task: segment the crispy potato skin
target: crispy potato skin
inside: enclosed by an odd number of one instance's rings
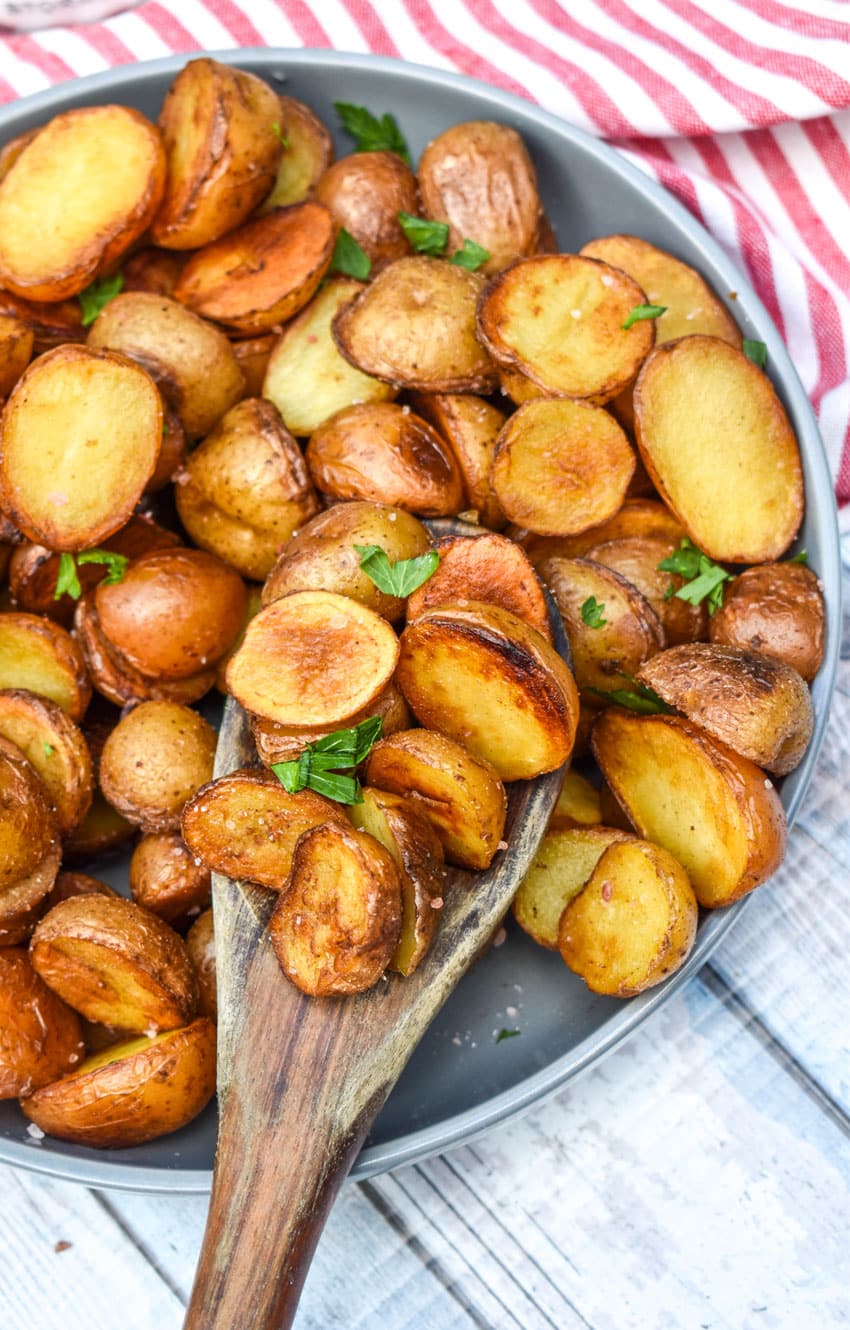
[[[602,564],[620,574],[646,598],[662,623],[667,644],[673,646],[707,638],[709,629],[709,617],[705,602],[699,605],[693,605],[669,593],[671,587],[677,591],[685,582],[680,574],[660,571],[658,565],[674,553],[680,542],[650,537],[624,536],[592,546],[587,552],[587,559]]]
[[[90,806],[93,792],[92,764],[87,744],[80,730],[57,703],[22,690],[0,691],[0,734],[19,749],[44,783],[54,811],[60,836],[65,837],[82,821]]]
[[[94,894],[114,897],[119,894],[106,883],[85,873],[73,871],[62,871],[57,877],[50,891],[44,899],[44,914],[61,901],[77,896]]]
[[[420,210],[416,178],[408,165],[393,151],[356,152],[340,159],[328,167],[316,184],[314,198],[328,208],[338,226],[348,231],[370,258],[373,276],[390,262],[411,254],[411,247],[398,221],[400,211],[416,216]]]
[[[106,800],[100,791],[96,790],[89,811],[83,821],[70,835],[64,845],[64,862],[71,864],[87,864],[93,859],[117,849],[133,838],[137,829],[117,812]]]
[[[334,158],[333,143],[328,129],[315,113],[305,104],[290,96],[279,95],[280,123],[287,145],[282,154],[274,186],[259,210],[263,213],[273,208],[298,203],[312,195],[319,180]]]
[[[217,1021],[216,959],[213,914],[212,909],[207,909],[199,916],[190,929],[186,937],[186,945],[197,977],[199,996],[199,1012],[214,1022]]]
[[[393,957],[400,936],[402,913],[400,876],[390,853],[370,835],[339,825],[325,824],[303,834],[295,848],[289,879],[279,898],[269,924],[271,942],[286,977],[302,991],[312,996],[333,996],[363,992],[378,982]]]
[[[530,867],[514,899],[513,914],[521,928],[540,945],[551,950],[557,950],[560,919],[567,905],[580,893],[600,858],[610,845],[628,839],[627,833],[617,829],[600,826],[580,828],[554,827],[550,825],[541,841]]]
[[[407,618],[410,623],[429,610],[444,604],[455,604],[466,599],[502,606],[530,625],[551,642],[552,638],[547,607],[541,586],[531,565],[521,548],[504,536],[488,532],[475,537],[444,537],[433,543],[441,559],[436,572],[407,599]]]
[[[0,397],[6,398],[10,393],[28,365],[32,356],[34,341],[34,335],[31,329],[17,317],[0,314]]]
[[[29,939],[43,911],[44,903],[56,879],[62,858],[62,849],[57,838],[33,869],[10,887],[0,891],[0,946],[17,946]]]
[[[19,748],[6,737],[0,736],[0,894],[33,872],[44,858],[57,844],[57,824],[47,788]]]
[[[20,298],[6,291],[0,291],[0,311],[3,315],[16,318],[32,331],[34,339],[33,353],[38,355],[59,345],[85,341],[86,331],[82,324],[82,313],[79,301],[75,298],[55,303],[43,302]]]
[[[301,755],[307,746],[329,735],[334,729],[327,727],[309,728],[285,725],[257,716],[249,716],[250,723],[259,759],[267,767],[277,763],[293,760]],[[367,719],[378,716],[382,719],[382,733],[384,737],[410,728],[412,717],[403,696],[395,683],[391,682],[385,690],[361,712],[350,718],[345,726],[353,728]]]
[[[710,621],[710,640],[716,644],[739,647],[774,657],[793,667],[808,683],[813,680],[823,660],[825,627],[824,600],[817,577],[811,570],[801,565],[784,562],[764,565],[745,570],[727,586],[723,605]]]
[[[27,1117],[49,1135],[88,1147],[125,1148],[149,1141],[184,1126],[201,1112],[215,1093],[216,1037],[214,1023],[201,1017],[185,1027],[148,1038],[117,1042],[84,1062],[73,1074],[44,1087],[21,1105]]]
[[[429,423],[448,443],[459,465],[469,505],[478,515],[478,520],[490,530],[501,531],[506,524],[506,518],[492,487],[490,474],[497,441],[506,419],[505,413],[486,399],[470,394],[415,393],[410,400],[415,412]]]
[[[180,928],[209,906],[211,885],[209,870],[198,864],[178,832],[160,832],[144,835],[134,850],[129,866],[129,881],[131,894],[136,903],[156,914],[176,928]]]
[[[106,740],[100,762],[99,777],[102,790],[109,802],[130,821],[151,832],[177,830],[185,802],[203,785],[211,779],[216,745],[216,733],[202,717],[188,707],[169,701],[142,702],[122,718]]]
[[[127,292],[143,292],[170,297],[172,294],[185,262],[184,256],[178,253],[150,246],[136,252],[123,264],[122,271],[124,280],[122,289]]]
[[[0,948],[0,1100],[27,1095],[72,1070],[83,1059],[84,1051],[79,1018],[59,997],[48,988],[33,969],[26,951],[18,948]]]

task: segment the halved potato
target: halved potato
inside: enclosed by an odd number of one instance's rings
[[[168,249],[187,250],[208,244],[240,224],[266,196],[274,183],[283,150],[279,135],[280,101],[268,84],[251,74],[205,57],[191,61],[178,74],[167,93],[159,119],[169,166],[164,200],[150,230],[153,242]]]
[[[274,208],[298,203],[311,196],[319,179],[333,160],[334,152],[331,136],[326,126],[310,108],[293,97],[279,95],[280,127],[285,142],[274,185],[259,210],[262,214]]]
[[[203,316],[245,335],[266,332],[297,314],[314,294],[332,259],[336,231],[330,212],[318,202],[309,201],[257,217],[193,254],[187,263],[174,290],[174,298]]]
[[[34,334],[28,326],[15,316],[0,314],[0,397],[4,398],[9,395],[31,360],[34,342]]]
[[[148,831],[177,830],[185,802],[212,777],[217,734],[203,717],[188,707],[169,701],[148,701],[140,704],[125,714],[106,740],[100,760],[99,781],[104,796],[127,819]]]
[[[342,354],[352,365],[366,373],[400,387],[414,388],[426,392],[488,392],[496,386],[496,368],[476,337],[475,312],[477,299],[486,282],[482,275],[437,259],[419,255],[397,260],[382,271],[364,291],[335,316],[332,333]]]
[[[159,208],[165,186],[165,155],[158,131],[140,112],[125,106],[107,105],[72,109],[56,116],[28,143],[0,185],[0,285],[18,295],[44,301],[60,301],[81,292],[96,277],[109,268],[144,234]]]
[[[552,637],[547,607],[541,586],[527,557],[518,545],[501,535],[486,532],[474,537],[460,536],[437,539],[434,546],[440,557],[439,566],[429,579],[408,598],[407,620],[412,623],[427,611],[442,605],[463,603],[470,600],[503,606],[551,641]]]
[[[399,939],[388,968],[407,976],[415,970],[430,948],[438,924],[443,903],[443,851],[439,838],[427,818],[412,801],[395,794],[367,787],[363,791],[363,802],[352,807],[351,814],[355,827],[370,834],[390,853],[398,870],[402,896],[402,918]]]
[[[75,896],[58,904],[39,922],[29,946],[32,964],[46,984],[72,1007],[90,1020],[139,1033],[178,1028],[192,1019],[197,1005],[197,983],[183,940],[162,919],[125,898],[91,894]]]
[[[59,997],[48,988],[33,969],[26,951],[18,948],[1,948],[0,953],[0,1100],[27,1095],[72,1070],[85,1057],[79,1018]]]
[[[294,849],[291,872],[271,917],[268,934],[286,977],[304,993],[314,996],[344,995],[365,991],[379,981],[395,953],[401,932],[402,896],[399,873],[391,854],[369,834],[331,823],[306,831]]]
[[[47,788],[19,748],[5,737],[0,736],[0,894],[10,888],[33,872],[58,842],[56,820]],[[52,880],[44,889],[49,890]]]
[[[550,825],[541,841],[530,867],[514,899],[513,913],[521,928],[540,945],[557,951],[559,922],[566,906],[580,893],[602,855],[613,844],[630,838],[621,830],[600,826],[581,828],[554,828]]]
[[[709,909],[728,905],[764,882],[781,863],[785,847],[787,819],[774,786],[755,765],[683,718],[664,715],[639,716],[614,706],[601,714],[594,727],[592,740],[594,753],[606,780],[640,835],[668,850],[686,869],[700,905]]]
[[[263,395],[263,385],[272,351],[277,341],[275,333],[267,333],[251,338],[231,340],[232,351],[245,381],[245,394],[249,397],[258,397]]]
[[[62,848],[57,837],[34,868],[10,887],[0,891],[0,947],[18,945],[28,940],[44,910],[45,902],[56,880],[62,857]]]
[[[562,766],[572,751],[578,716],[578,696],[571,671],[543,635],[503,608],[470,601],[464,606],[444,606],[430,610],[404,630],[396,679],[416,717],[424,726],[445,733],[491,763],[503,780],[527,779]]]
[[[310,436],[339,410],[359,404],[392,400],[397,391],[389,384],[369,376],[353,366],[340,354],[332,335],[332,325],[337,313],[365,288],[364,283],[338,274],[330,278],[297,317],[285,329],[270,354],[262,391],[277,407],[286,426],[296,435]]]
[[[139,904],[178,928],[199,915],[210,903],[210,874],[204,865],[198,863],[178,832],[155,832],[144,835],[134,850],[129,866],[129,882],[132,898]]]
[[[67,836],[84,818],[91,804],[93,791],[92,765],[88,747],[81,731],[57,703],[23,690],[1,690],[0,695],[0,736],[14,744],[28,761],[43,782],[55,812],[60,836]]]
[[[185,258],[182,254],[152,246],[136,251],[122,266],[123,282],[122,291],[140,291],[170,297],[172,294],[185,262]]]
[[[606,541],[628,537],[646,537],[664,539],[678,545],[685,534],[684,528],[663,504],[651,498],[627,498],[617,512],[611,518],[576,535],[550,537],[538,535],[521,528],[512,528],[508,534],[522,545],[535,567],[545,558],[554,555],[570,558],[584,557],[591,548]]]
[[[557,947],[569,968],[582,977],[591,991],[617,997],[629,997],[654,986],[681,967],[694,944],[698,914],[697,902],[687,873],[671,854],[659,846],[628,838],[610,846],[601,856],[582,892],[566,906],[560,922]]]
[[[623,431],[606,410],[580,402],[560,399],[529,402],[519,408],[507,421],[497,440],[490,480],[501,507],[510,520],[541,535],[570,536],[600,524],[613,516],[621,508],[635,465],[635,457]]]
[[[6,690],[23,688],[55,701],[73,720],[80,721],[91,697],[91,685],[83,655],[77,643],[65,629],[35,614],[6,612],[0,614],[0,687]]]
[[[17,319],[32,331],[34,339],[33,353],[37,355],[63,344],[86,341],[86,330],[82,324],[82,310],[79,300],[74,298],[55,303],[37,301],[20,298],[0,289],[0,313]]]
[[[803,514],[803,478],[797,441],[785,411],[767,375],[736,348],[716,337],[690,336],[657,348],[647,360],[635,389],[637,439],[642,458],[653,483],[684,526],[692,541],[713,559],[725,562],[754,563],[777,559],[796,536]]]
[[[814,678],[823,660],[825,629],[825,614],[823,594],[817,577],[810,569],[794,563],[783,562],[747,569],[726,586],[723,604],[710,621],[709,635],[712,642],[759,652],[787,662],[809,683]]]
[[[492,280],[479,300],[477,333],[498,364],[519,371],[550,395],[582,398],[605,403],[631,381],[654,344],[653,320],[640,320],[627,329],[622,328],[633,308],[646,304],[644,291],[626,273],[597,260],[567,254],[535,256],[518,260]]]
[[[247,604],[242,626],[239,633],[225,655],[217,662],[215,682],[217,689],[226,696],[227,692],[226,683],[226,670],[232,657],[242,644],[248,624],[259,611],[261,607],[261,589],[258,585],[250,583],[246,585],[247,595]]]
[[[506,420],[505,413],[488,401],[472,394],[446,394],[418,393],[411,397],[413,409],[433,427],[448,443],[459,465],[470,508],[476,512],[482,525],[493,530],[500,530],[506,525],[506,519],[491,484],[490,473],[497,440]]]
[[[661,653],[643,665],[637,678],[658,693],[668,704],[746,758],[775,775],[785,775],[800,763],[813,730],[813,706],[808,688],[799,673],[783,661],[737,647],[711,643],[689,643]]]
[[[603,820],[599,792],[587,779],[578,772],[570,768],[565,772],[555,807],[549,819],[548,829],[553,830],[600,825]]]
[[[0,181],[5,178],[25,148],[35,137],[39,133],[41,126],[37,126],[25,131],[9,140],[0,147]]]
[[[272,772],[244,768],[202,786],[186,804],[181,821],[182,835],[192,854],[211,870],[237,880],[249,881],[276,891],[281,891],[290,870],[294,847],[303,833],[317,826],[332,822],[349,825],[343,807],[308,789],[289,794]]]
[[[183,1028],[116,1043],[86,1059],[72,1074],[45,1086],[20,1104],[26,1116],[46,1134],[83,1146],[124,1148],[141,1144],[183,1127],[201,1112],[215,1093],[216,1063],[216,1035],[214,1023],[201,1017]]]
[[[267,606],[249,623],[242,646],[233,656],[227,670],[228,690],[248,711],[286,725],[334,727],[361,712],[386,688],[395,670],[400,647],[394,631],[381,616],[345,596],[323,591],[295,592]]]
[[[57,550],[77,550],[94,546],[126,523],[153,473],[162,443],[163,412],[159,394],[149,375],[121,355],[70,345],[45,353],[30,366],[7,401],[0,424],[0,504],[26,537]]]
[[[456,514],[464,506],[465,496],[460,471],[450,448],[430,426],[407,407],[387,402],[352,406],[339,411],[314,432],[307,447],[307,461],[314,484],[323,493],[337,500],[358,499],[397,506],[423,516],[444,516]]]
[[[314,198],[328,208],[338,226],[345,229],[363,249],[371,263],[373,276],[389,263],[412,253],[411,246],[399,222],[400,211],[415,216],[419,211],[419,197],[416,178],[408,165],[393,151],[359,151],[338,160],[328,168],[316,184]]]
[[[201,914],[190,929],[186,937],[186,945],[197,976],[199,995],[199,1012],[214,1022],[217,1021],[216,957],[213,916],[212,910],[208,909]]]
[[[307,746],[327,737],[333,730],[327,727],[288,726],[262,717],[250,716],[250,724],[260,761],[266,766],[293,760],[301,755]],[[353,728],[370,718],[380,717],[382,721],[382,737],[410,728],[412,717],[403,696],[393,681],[387,688],[360,713],[355,714],[345,723],[347,728]]]
[[[667,643],[671,646],[702,639],[708,636],[709,616],[705,602],[693,605],[670,593],[683,587],[684,579],[680,574],[661,571],[659,565],[673,554],[679,545],[679,541],[647,536],[623,536],[592,546],[587,552],[587,558],[617,572],[641,592],[657,614],[663,626]]]

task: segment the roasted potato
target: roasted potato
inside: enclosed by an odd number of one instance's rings
[[[43,911],[45,901],[57,877],[62,855],[62,848],[57,838],[52,842],[46,852],[33,869],[11,886],[0,890],[0,947],[20,945],[30,937]],[[0,823],[0,834],[5,840],[5,830]]]
[[[0,397],[5,398],[9,395],[31,360],[34,342],[34,335],[31,329],[16,316],[0,314]]]
[[[0,182],[4,179],[20,156],[24,149],[37,135],[41,127],[36,126],[15,136],[0,147]]]
[[[258,716],[249,716],[250,724],[260,761],[267,766],[293,760],[301,755],[307,747],[332,733],[333,729],[326,726],[310,728],[284,725]],[[412,722],[411,714],[398,687],[393,682],[361,712],[345,721],[346,728],[353,728],[371,718],[380,717],[382,721],[381,733],[385,737],[409,728]]]
[[[144,835],[134,850],[129,866],[129,882],[132,899],[178,929],[186,924],[210,905],[210,873],[203,864],[199,864],[178,832],[155,832]]]
[[[164,402],[164,416],[161,447],[154,472],[148,481],[144,492],[146,496],[159,492],[176,479],[185,460],[188,449],[188,443],[182,423],[177,414]],[[140,510],[139,517],[145,516]]]
[[[46,913],[60,902],[77,896],[94,894],[114,897],[119,894],[108,884],[85,873],[73,871],[63,871],[57,876],[52,888],[44,899],[42,912]]]
[[[671,556],[680,543],[656,537],[623,536],[592,546],[587,552],[587,559],[601,564],[620,574],[644,596],[660,619],[668,645],[672,646],[707,638],[709,626],[709,616],[705,602],[694,605],[670,593],[681,589],[685,579],[679,574],[662,571],[658,566]]]
[[[18,320],[32,331],[34,340],[33,354],[38,355],[59,345],[85,341],[86,330],[82,323],[82,311],[80,301],[76,298],[53,303],[23,299],[0,289],[0,313]]]
[[[336,223],[354,238],[370,259],[372,275],[382,270],[388,263],[411,254],[411,246],[399,222],[399,212],[418,215],[419,201],[416,178],[410,168],[394,151],[359,151],[336,161],[328,167],[316,184],[314,198],[329,209]]]
[[[259,211],[264,213],[274,208],[298,203],[311,196],[319,179],[333,160],[334,153],[331,135],[323,123],[308,106],[292,97],[279,95],[280,113],[279,122],[284,141],[284,150],[279,163],[276,179],[271,191],[264,201]]]
[[[217,736],[208,722],[189,708],[169,701],[151,701],[142,703],[124,715],[107,739],[101,756],[99,772],[100,786],[107,800],[128,820],[150,832],[177,830],[185,802],[203,785],[211,779]]]
[[[25,689],[56,702],[75,721],[80,721],[91,698],[91,685],[82,652],[76,642],[64,628],[34,614],[7,612],[0,614],[0,685],[4,690]]]
[[[819,581],[811,569],[787,561],[747,569],[726,586],[723,604],[710,621],[709,635],[712,642],[759,652],[783,661],[792,667],[808,682],[812,681],[823,661],[825,628],[824,599]]]
[[[603,821],[599,791],[580,773],[570,768],[565,772],[555,807],[549,819],[548,830],[555,830],[600,825]]]
[[[576,535],[551,537],[541,536],[521,528],[513,527],[506,533],[521,544],[535,567],[552,554],[572,559],[584,557],[590,549],[605,542],[622,538],[642,537],[663,539],[678,545],[685,533],[683,527],[662,503],[648,498],[627,498],[619,510],[609,519]]]
[[[0,695],[0,735],[14,745],[28,761],[44,784],[54,811],[60,836],[65,837],[81,823],[91,805],[93,790],[92,764],[87,744],[80,730],[57,703],[23,690],[1,690]]]
[[[468,503],[483,526],[499,532],[506,524],[506,518],[492,487],[490,473],[498,437],[505,423],[505,413],[488,401],[472,394],[445,394],[417,393],[412,396],[412,408],[433,427],[448,443],[459,465]]]
[[[407,622],[412,622],[428,611],[442,605],[462,603],[471,600],[500,606],[510,611],[551,641],[552,637],[545,597],[531,564],[520,547],[505,537],[488,531],[477,537],[443,537],[434,543],[441,562],[433,575],[407,599]]]
[[[550,825],[541,841],[527,873],[514,899],[513,913],[521,928],[540,945],[557,951],[559,923],[566,906],[581,892],[602,855],[613,844],[630,838],[622,831],[605,826],[557,828]]]
[[[216,956],[213,917],[212,909],[206,909],[194,922],[186,937],[186,945],[197,977],[199,997],[198,1007],[199,1013],[216,1023],[217,1014]]]
[[[591,991],[615,997],[629,997],[654,986],[681,967],[694,944],[698,915],[697,902],[685,869],[663,847],[630,838],[610,845],[603,853],[582,891],[568,904],[561,917],[557,943],[565,964],[584,979]]]
[[[244,379],[246,397],[258,397],[263,395],[263,386],[272,351],[278,340],[274,333],[266,333],[253,338],[237,339],[231,341],[232,351]]]
[[[295,847],[290,875],[276,905],[269,924],[270,939],[286,977],[302,991],[314,997],[360,993],[376,984],[392,960],[399,942],[402,918],[402,894],[399,872],[390,853],[369,834],[329,822],[304,833]]]
[[[0,949],[0,1100],[28,1095],[72,1070],[85,1057],[79,1017],[47,987],[32,967],[26,950],[11,947]]]
[[[185,263],[185,256],[175,252],[150,246],[136,252],[129,257],[122,267],[123,283],[122,290],[129,292],[145,292],[170,298]]]
[[[247,595],[247,604],[242,626],[239,633],[225,655],[217,662],[215,683],[218,690],[226,696],[227,692],[226,683],[226,670],[232,657],[241,645],[248,625],[252,618],[258,613],[262,603],[262,590],[258,585],[251,583],[246,585]]]
[[[186,1027],[113,1044],[82,1062],[73,1074],[44,1087],[20,1104],[26,1116],[48,1135],[87,1147],[125,1147],[138,1145],[186,1125],[203,1110],[214,1094],[216,1038],[214,1023],[202,1017]]]
[[[0,895],[32,873],[58,843],[58,828],[49,793],[45,785],[19,748],[0,734]],[[43,889],[45,894],[52,884],[52,878]]]

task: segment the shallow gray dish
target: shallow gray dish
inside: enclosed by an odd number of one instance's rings
[[[663,247],[698,269],[728,305],[744,334],[767,343],[769,371],[798,434],[805,467],[807,514],[800,541],[824,584],[828,624],[825,662],[814,685],[815,731],[803,764],[783,783],[782,798],[791,820],[799,808],[823,738],[839,653],[840,560],[833,488],[813,412],[781,340],[760,300],[717,244],[678,202],[614,151],[531,104],[471,79],[388,59],[326,52],[253,49],[215,54],[216,58],[259,74],[281,89],[309,103],[330,126],[336,125],[335,99],[395,114],[416,159],[432,136],[460,120],[495,118],[520,130],[535,160],[544,204],[563,250],[575,250],[593,235],[630,231]],[[702,919],[695,948],[685,967],[665,985],[626,1003],[591,995],[554,953],[545,952],[510,924],[506,944],[492,950],[463,980],[418,1047],[378,1120],[352,1174],[360,1178],[404,1164],[463,1141],[544,1098],[615,1048],[702,966],[744,907],[743,903]],[[157,1192],[206,1192],[210,1188],[216,1125],[213,1107],[181,1132],[135,1149],[100,1152],[47,1139],[34,1143],[15,1103],[0,1104],[0,1160],[89,1185]],[[0,109],[0,138],[3,142],[64,109],[110,101],[132,105],[155,119],[169,83],[190,56],[178,56],[82,79]],[[126,859],[94,871],[126,890]],[[495,1043],[500,1028],[519,1028],[521,1037]],[[336,134],[337,152],[351,151],[350,140]]]

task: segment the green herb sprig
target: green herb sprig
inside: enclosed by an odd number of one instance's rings
[[[393,151],[409,165],[410,157],[407,144],[394,117],[389,113],[385,113],[379,118],[372,114],[367,108],[344,102],[334,102],[342,128],[355,140],[355,152],[376,151]]]
[[[449,228],[447,223],[417,217],[401,210],[397,215],[401,228],[415,252],[434,257],[444,256],[448,244]],[[466,237],[461,248],[451,255],[449,262],[457,266],[461,266],[470,271],[476,271],[492,256],[484,247]]]
[[[440,556],[434,549],[416,557],[391,563],[384,549],[376,545],[355,545],[354,548],[360,556],[360,568],[380,590],[386,594],[401,598],[407,597],[420,587],[433,575],[440,563]]]
[[[669,599],[674,596],[695,606],[705,600],[711,617],[722,607],[726,583],[732,580],[732,575],[706,555],[685,536],[676,551],[657,565],[658,570],[676,573],[685,579],[684,583],[677,591],[671,582],[664,599]]]
[[[462,247],[450,257],[449,262],[454,265],[463,267],[470,271],[476,271],[491,258],[491,253],[468,237],[464,239]]]
[[[634,306],[621,326],[623,330],[628,330],[637,322],[657,319],[666,312],[668,307],[659,305],[645,304]]]
[[[272,765],[272,770],[288,793],[310,789],[342,804],[351,805],[362,802],[362,790],[359,780],[349,773],[365,760],[380,737],[383,723],[382,717],[370,717],[355,727],[339,730],[309,745],[297,759]]]
[[[365,282],[371,272],[371,260],[355,238],[344,228],[340,228],[336,241],[328,273],[338,272]]]
[[[605,602],[598,602],[594,596],[590,596],[583,603],[580,610],[582,621],[586,626],[597,629],[607,624],[608,620],[603,617],[605,609]]]
[[[767,363],[767,348],[765,343],[759,340],[744,338],[742,345],[742,350],[749,360],[758,367],[764,369]]]
[[[279,122],[274,122],[271,127],[276,136],[281,143],[284,149],[288,149],[291,143],[283,131]]]
[[[78,565],[95,564],[103,564],[107,566],[107,574],[102,580],[102,585],[113,585],[122,581],[129,561],[128,557],[106,550],[98,548],[79,552],[76,556],[70,553],[61,553],[60,558],[54,600],[58,600],[65,594],[76,600],[81,596],[82,590],[77,571]]]
[[[594,695],[639,714],[647,715],[660,714],[672,714],[672,710],[655,691],[633,680],[633,689],[624,689],[604,690],[590,687],[586,690]]]
[[[807,566],[808,560],[807,550],[804,548],[791,557],[786,561],[789,563]]]
[[[82,313],[81,323],[84,328],[90,326],[105,306],[123,290],[124,284],[123,272],[119,271],[111,276],[97,279],[82,291],[78,297]]]
[[[500,1043],[511,1038],[520,1036],[521,1032],[519,1029],[515,1029],[501,1028],[495,1038],[495,1043]]]

